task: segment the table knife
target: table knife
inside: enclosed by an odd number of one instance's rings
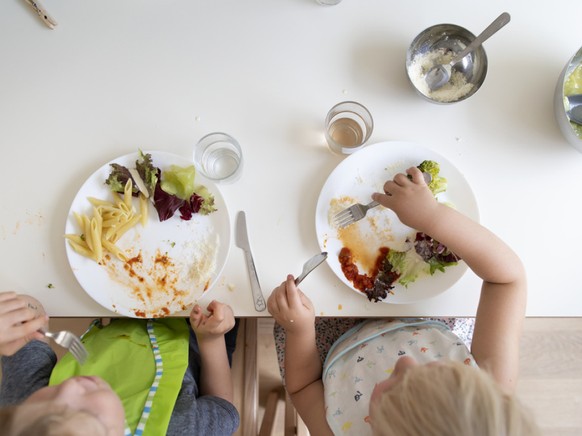
[[[244,211],[239,211],[236,218],[235,237],[235,242],[237,246],[243,250],[248,270],[255,309],[258,311],[263,311],[266,309],[266,305],[259,282],[256,269],[251,251],[246,221],[246,216]]]

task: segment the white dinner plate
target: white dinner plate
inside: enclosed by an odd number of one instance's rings
[[[412,166],[417,166],[424,160],[432,160],[440,163],[440,175],[447,179],[447,191],[437,195],[438,201],[451,205],[477,222],[479,218],[478,206],[472,191],[462,174],[444,157],[427,148],[411,143],[394,141],[378,143],[370,145],[344,159],[330,174],[321,191],[316,208],[316,233],[321,250],[329,253],[327,260],[328,264],[341,281],[364,298],[367,296],[356,289],[343,273],[338,258],[339,253],[345,243],[351,250],[361,273],[367,273],[372,267],[381,247],[402,250],[407,236],[414,236],[415,231],[401,223],[394,212],[381,206],[368,211],[365,218],[342,231],[341,241],[337,229],[331,225],[331,217],[344,208],[356,203],[369,204],[372,192],[383,192],[383,183]],[[437,271],[431,276],[421,277],[406,287],[397,283],[391,293],[382,301],[387,303],[402,304],[411,303],[436,296],[448,289],[461,278],[467,269],[466,263],[461,261],[457,265],[446,268],[445,273]]]
[[[123,262],[112,255],[101,265],[90,259],[79,254],[65,241],[68,260],[74,274],[81,286],[97,303],[110,310],[121,315],[138,318],[151,318],[169,316],[188,309],[205,293],[209,293],[222,272],[228,256],[231,236],[229,214],[224,199],[214,183],[197,173],[195,179],[195,185],[203,184],[213,194],[217,211],[207,215],[194,214],[190,221],[181,220],[179,211],[170,219],[160,222],[154,205],[149,202],[148,219],[146,227],[138,223],[118,240],[117,246],[134,260]],[[92,206],[87,198],[92,197],[112,201],[113,196],[105,182],[111,171],[110,164],[114,162],[133,169],[139,153],[133,153],[118,158],[104,165],[91,175],[79,190],[71,206],[66,223],[66,234],[80,234],[81,230],[73,213],[92,215]],[[184,158],[165,152],[150,151],[154,165],[163,171],[171,165],[190,166],[192,162]],[[139,201],[134,199],[134,207],[139,213]]]

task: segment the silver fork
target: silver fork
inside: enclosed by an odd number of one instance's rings
[[[336,214],[333,219],[334,222],[337,227],[342,228],[350,225],[364,218],[368,210],[373,208],[379,205],[379,202],[373,201],[365,205],[363,204],[355,204]]]
[[[75,359],[81,364],[83,364],[88,356],[88,352],[81,341],[76,335],[69,331],[60,331],[55,333],[42,329],[38,330],[47,337],[53,339],[55,343],[69,350]]]
[[[365,205],[361,204],[355,204],[336,214],[333,219],[334,224],[339,228],[343,228],[348,226],[364,218],[368,210],[377,207],[380,203],[373,201]],[[427,185],[432,181],[432,177],[429,173],[423,172],[422,174]],[[411,179],[410,175],[406,176]]]

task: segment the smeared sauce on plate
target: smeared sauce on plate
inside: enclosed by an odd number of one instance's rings
[[[178,267],[168,253],[157,250],[153,256],[144,256],[141,250],[136,254],[123,263],[116,259],[106,259],[104,265],[112,279],[125,285],[137,302],[141,303],[143,308],[137,308],[129,309],[139,318],[151,317],[153,318],[169,316],[172,312],[169,307],[180,307],[184,311],[191,302],[187,301],[190,291],[180,284],[180,273],[182,268]]]

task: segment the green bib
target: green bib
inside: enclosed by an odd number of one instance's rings
[[[104,327],[95,322],[83,336],[82,340],[89,354],[86,362],[81,367],[69,352],[58,362],[52,372],[49,385],[58,384],[71,377],[79,375],[88,375],[99,376],[107,382],[122,400],[126,419],[127,433],[138,435],[158,435],[166,433],[170,418],[188,366],[189,332],[187,323],[181,318],[167,318],[152,320],[130,319],[116,319]]]

